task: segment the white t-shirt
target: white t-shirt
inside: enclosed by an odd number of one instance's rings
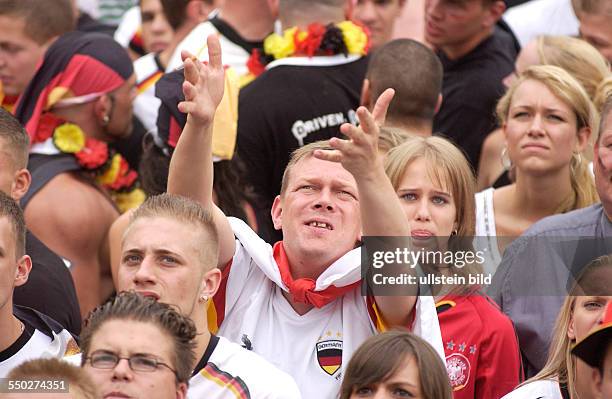
[[[542,380],[529,383],[518,388],[504,396],[502,399],[563,399],[560,389],[558,381],[554,380]]]
[[[571,0],[533,0],[526,3],[510,8],[503,16],[517,38],[522,47],[539,35],[555,35],[578,36],[579,32],[579,22],[575,15],[571,4]]]
[[[143,124],[147,131],[155,129],[157,120],[158,112],[161,101],[155,95],[155,83],[162,77],[164,72],[156,58],[156,54],[150,53],[138,59],[133,64],[137,82],[137,88],[138,94],[134,100],[133,106],[134,108],[134,113]]]
[[[0,353],[0,378],[5,378],[12,369],[27,361],[40,358],[61,358],[64,356],[71,355],[79,351],[78,345],[69,332],[61,327],[53,320],[33,310],[25,308],[20,308],[19,312],[14,314],[25,324],[25,329],[15,343],[5,350]]]
[[[259,399],[298,399],[302,397],[294,380],[287,374],[281,371],[259,356],[222,337],[212,337],[211,342],[215,346],[204,367],[189,380],[188,399],[240,399],[244,398]]]
[[[297,314],[281,292],[287,289],[281,279],[271,246],[261,239],[241,220],[228,217],[236,238],[236,251],[231,264],[224,271],[224,279],[209,311],[209,327],[220,326],[219,334],[261,355],[277,367],[293,376],[297,383],[304,398],[336,398],[344,370],[355,350],[368,338],[377,333],[377,320],[374,302],[361,295],[359,286],[320,308],[314,308],[303,315]],[[317,280],[315,290],[322,290],[333,284],[337,287],[347,286],[360,280],[360,248],[349,252],[329,267]],[[434,302],[431,297],[420,297],[417,303],[412,330],[431,344],[444,360],[442,341]]]
[[[234,69],[238,76],[240,76],[247,73],[247,69],[246,64],[250,55],[246,50],[223,35],[219,33],[210,21],[206,21],[195,27],[183,40],[177,47],[170,59],[165,72],[170,72],[183,64],[180,54],[182,50],[186,50],[195,55],[202,61],[208,61],[207,40],[208,36],[215,33],[219,38],[223,56],[223,64]]]

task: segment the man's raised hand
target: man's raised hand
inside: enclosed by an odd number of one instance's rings
[[[384,123],[389,105],[395,93],[393,89],[388,89],[379,96],[371,114],[364,106],[357,109],[357,116],[360,122],[360,126],[356,126],[346,123],[340,127],[340,131],[350,139],[346,140],[337,138],[330,139],[330,146],[335,149],[331,151],[319,150],[315,151],[314,156],[319,159],[341,163],[345,169],[352,173],[355,177],[363,176],[372,171],[376,163],[381,161],[378,155],[378,138],[380,130],[380,126]]]
[[[207,40],[209,60],[207,64],[198,61],[196,57],[189,53],[184,51],[180,54],[184,62],[184,74],[185,78],[182,89],[186,100],[179,103],[178,108],[181,112],[188,113],[188,122],[203,126],[211,124],[213,120],[215,112],[223,96],[224,90],[224,71],[220,44],[217,35],[210,35]]]

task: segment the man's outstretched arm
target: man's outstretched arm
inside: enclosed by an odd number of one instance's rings
[[[395,191],[384,170],[383,160],[378,151],[379,125],[383,124],[389,104],[394,94],[393,89],[387,89],[378,99],[372,113],[362,106],[356,111],[360,122],[359,128],[348,123],[341,126],[341,132],[350,139],[331,138],[330,144],[334,151],[316,151],[314,155],[318,158],[330,161],[340,162],[355,178],[358,187],[363,234],[367,236],[409,236],[410,232],[408,224]],[[411,319],[411,315],[416,303],[417,296],[375,296],[376,304],[386,324],[390,326],[406,326]]]
[[[212,147],[212,130],[215,112],[223,96],[224,88],[224,71],[220,44],[217,35],[211,35],[207,38],[209,58],[209,63],[206,65],[198,61],[190,54],[186,53],[182,54],[184,59],[184,70],[185,80],[183,84],[184,101],[178,104],[179,110],[188,114],[186,124],[179,139],[170,163],[167,192],[188,197],[199,202],[203,207],[211,212],[219,234],[219,260],[218,265],[221,269],[232,259],[235,249],[234,236],[226,217],[222,212],[213,202],[213,170]]]

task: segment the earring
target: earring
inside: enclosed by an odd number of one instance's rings
[[[505,170],[509,170],[512,166],[512,163],[508,156],[507,146],[504,146],[500,155],[501,164]]]
[[[208,296],[203,294],[204,295],[201,295],[199,299],[200,299],[200,302],[207,302],[208,300]]]
[[[455,229],[451,232],[451,236],[456,236],[458,234],[458,230],[456,229]]]
[[[110,120],[110,117],[108,115],[104,115],[102,119],[103,126],[109,125],[108,124]]]

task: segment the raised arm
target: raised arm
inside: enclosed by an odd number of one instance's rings
[[[394,94],[393,89],[387,89],[378,99],[371,114],[365,107],[361,107],[356,111],[360,122],[359,128],[348,123],[341,126],[341,132],[347,136],[349,140],[333,138],[329,141],[334,151],[316,151],[314,156],[325,160],[339,162],[354,176],[358,187],[363,234],[367,236],[409,236],[410,232],[408,224],[395,191],[384,170],[383,160],[378,151],[379,127],[384,121],[389,104]],[[375,301],[387,325],[394,326],[398,325],[406,326],[416,303],[416,296],[393,297],[376,296]]]
[[[167,192],[180,195],[196,200],[206,209],[211,211],[219,236],[219,267],[223,268],[233,256],[235,248],[234,236],[225,215],[221,211],[213,202],[213,171],[212,148],[212,130],[215,111],[223,96],[224,90],[224,71],[219,40],[216,35],[210,35],[207,40],[209,57],[209,64],[205,64],[195,61],[195,57],[187,53],[183,53],[185,80],[183,84],[184,101],[178,104],[179,110],[188,114],[187,121],[171,159],[169,172]]]

